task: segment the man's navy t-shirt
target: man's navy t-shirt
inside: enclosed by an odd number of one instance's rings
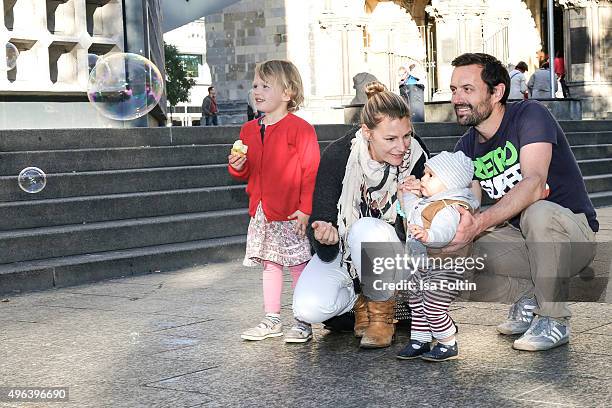
[[[539,142],[548,142],[552,144],[552,155],[547,180],[548,196],[546,200],[556,203],[576,213],[584,213],[592,230],[598,232],[599,226],[594,208],[589,198],[581,172],[562,129],[546,107],[534,100],[528,100],[512,103],[508,103],[500,127],[492,138],[482,143],[478,139],[478,133],[473,126],[464,134],[455,147],[455,151],[462,151],[474,161],[474,179],[479,181],[481,187],[492,199],[497,200],[503,196],[522,179],[520,164],[520,149],[527,144]],[[510,221],[518,228],[520,219],[518,215]]]

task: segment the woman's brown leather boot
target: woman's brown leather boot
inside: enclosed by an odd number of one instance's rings
[[[354,333],[356,338],[361,338],[364,334],[369,325],[369,320],[367,307],[368,301],[366,297],[361,294],[359,294],[353,308],[355,315]]]
[[[365,348],[381,348],[390,346],[394,337],[395,328],[394,313],[395,299],[394,297],[386,301],[376,301],[368,300],[367,305],[369,320],[369,324],[362,338],[360,347]]]

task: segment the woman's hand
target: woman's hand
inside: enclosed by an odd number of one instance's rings
[[[290,220],[297,220],[296,224],[295,231],[301,238],[305,236],[307,224],[309,219],[309,215],[304,213],[299,210],[297,210],[287,218]]]
[[[409,175],[399,187],[398,190],[401,192],[409,192],[414,194],[419,197],[423,196],[422,195],[421,190],[421,184],[420,180],[413,175]]]
[[[228,156],[228,161],[230,166],[237,171],[241,171],[245,164],[247,159],[246,155],[242,155],[234,154],[233,153]]]
[[[428,239],[428,234],[427,230],[422,227],[418,225],[413,224],[409,224],[408,226],[408,230],[409,230],[412,237],[418,240],[423,243],[426,243]]]
[[[338,231],[331,223],[322,221],[316,221],[311,224],[314,231],[314,236],[316,240],[322,244],[327,245],[334,245],[339,242],[339,238]]]

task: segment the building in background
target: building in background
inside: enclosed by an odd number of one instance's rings
[[[207,88],[212,84],[210,70],[206,61],[205,20],[202,18],[190,23],[189,23],[165,33],[163,37],[166,43],[174,46],[178,49],[180,58],[185,62],[189,76],[195,80],[196,84],[190,91],[190,98],[188,102],[179,103],[170,114],[173,124],[182,126],[199,125],[201,117],[201,107],[204,97],[208,95]]]
[[[165,99],[146,116],[136,120],[123,122],[110,120],[99,114],[89,103],[86,94],[86,89],[90,68],[88,61],[88,54],[104,55],[113,52],[130,52],[142,55],[151,60],[163,73],[164,67],[160,0],[1,0],[3,11],[0,20],[0,45],[10,41],[20,52],[16,67],[8,71],[0,71],[0,128],[112,127],[155,126],[165,122]]]
[[[257,62],[273,58],[289,59],[298,65],[304,81],[307,105],[301,114],[314,123],[337,123],[343,120],[341,105],[350,104],[355,96],[354,78],[363,72],[373,75],[393,90],[397,90],[397,68],[413,62],[422,75],[426,90],[425,101],[448,101],[452,59],[463,52],[485,52],[494,55],[507,65],[523,60],[529,64],[529,74],[535,71],[541,59],[547,58],[547,0],[406,0],[388,1],[366,0],[315,0],[306,2],[286,0],[242,0],[206,17],[206,57],[221,104],[244,101]],[[568,73],[567,80],[572,95],[582,99],[584,118],[605,118],[612,109],[612,96],[610,66],[610,24],[612,4],[609,0],[558,0],[555,9],[555,49],[564,50]]]
[[[535,71],[540,60],[547,58],[547,0],[310,0],[0,0],[4,7],[0,27],[0,42],[11,41],[21,52],[16,70],[0,73],[0,128],[54,127],[155,126],[166,121],[166,102],[162,101],[146,118],[128,122],[115,122],[100,116],[88,103],[85,93],[88,72],[87,53],[103,55],[109,52],[134,52],[149,58],[163,71],[162,30],[168,31],[167,41],[177,46],[197,82],[189,102],[180,107],[175,120],[184,125],[197,125],[205,90],[211,83],[219,91],[220,124],[241,123],[246,119],[246,95],[252,80],[256,63],[271,58],[290,59],[300,70],[305,84],[306,107],[299,113],[314,123],[338,123],[344,120],[342,106],[353,103],[360,78],[375,77],[397,92],[399,67],[413,65],[426,89],[425,100],[442,102],[450,100],[449,86],[452,58],[464,52],[488,52],[509,65],[523,60],[529,64],[528,75]],[[581,99],[583,118],[606,118],[612,116],[612,75],[611,38],[612,0],[554,0],[555,49],[565,52],[566,80],[572,96]]]

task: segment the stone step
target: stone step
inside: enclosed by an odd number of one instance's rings
[[[582,172],[583,176],[589,176],[593,175],[604,174],[608,172],[612,169],[612,156],[607,158],[581,160],[577,161]]]
[[[583,176],[588,193],[612,192],[612,174],[604,174],[588,176]]]
[[[231,145],[199,145],[193,146],[134,147],[68,150],[15,152],[0,153],[0,175],[16,175],[25,167],[33,166],[41,168],[46,174],[103,170],[127,169],[159,167],[174,167],[184,165],[220,164],[226,161]]]
[[[212,145],[165,146],[157,147],[136,147],[66,150],[17,152],[0,152],[0,176],[17,176],[21,170],[27,167],[34,166],[42,170],[49,176],[55,173],[79,172],[113,170],[206,165],[227,163],[227,158],[231,148],[231,144],[218,144]],[[329,142],[320,142],[321,149],[324,149]]]
[[[229,176],[226,164],[216,164],[214,165],[167,167],[140,169],[125,169],[102,171],[59,173],[48,175],[47,184],[41,192],[34,194],[27,194],[19,188],[16,176],[0,176],[0,189],[3,193],[0,197],[0,202],[45,200],[54,198],[103,195],[114,194],[171,190],[220,186],[230,186],[244,183]]]
[[[227,154],[231,148],[231,144],[217,144],[213,145],[193,145],[150,147],[138,147],[70,150],[17,152],[0,152],[0,176],[16,176],[24,167],[35,166],[40,168],[49,176],[55,173],[61,173],[131,169],[207,165],[227,163]],[[577,160],[602,158],[612,156],[612,144],[587,144],[572,147]],[[322,151],[330,142],[321,140],[320,145]],[[452,150],[449,139],[443,138],[449,144],[448,149]],[[438,149],[429,149],[435,153]]]
[[[612,157],[612,144],[601,144],[599,145],[593,145],[573,146],[572,150],[577,161],[578,160],[595,159]]]
[[[89,224],[47,227],[0,232],[0,265],[10,263],[117,250],[233,236],[244,234],[247,229],[249,219],[246,208],[230,210],[216,211],[115,221],[98,222]]]
[[[226,125],[213,127],[179,127],[157,128],[103,129],[38,129],[16,130],[0,130],[0,152],[61,150],[128,147],[161,146],[166,146],[222,144],[231,144],[239,138],[241,126]],[[319,140],[334,140],[342,136],[349,130],[349,125],[316,125],[315,127]]]
[[[565,134],[571,146],[583,145],[594,144],[612,144],[612,131],[601,131],[597,132],[570,132]]]
[[[0,231],[68,225],[85,224],[115,220],[126,220],[139,218],[235,209],[248,207],[248,198],[245,192],[245,185],[228,186],[148,192],[39,200],[27,202],[0,203]]]
[[[248,198],[244,190],[244,185],[225,186],[118,194],[52,199],[45,199],[27,202],[0,203],[0,231],[48,226],[53,226],[88,223],[103,221],[136,218],[240,208],[247,208]],[[612,191],[612,173],[585,176],[584,180],[589,193]]]
[[[44,190],[36,194],[27,194],[18,188],[16,176],[6,176],[0,177],[0,191],[3,191],[0,201],[10,202],[15,201],[35,201],[66,197],[91,196],[114,194],[171,190],[220,186],[241,185],[242,182],[234,179],[229,175],[225,164],[212,165],[141,169],[127,169],[95,172],[64,173],[48,174],[47,185]],[[612,166],[612,158],[587,159],[578,161],[583,175],[588,176],[607,173]],[[327,142],[320,143],[325,146]]]
[[[607,207],[612,206],[612,191],[604,191],[606,192],[602,192],[589,194],[589,196],[595,208]]]
[[[159,272],[166,272],[196,265],[218,262],[234,261],[243,257],[246,238],[245,234],[240,235],[206,240],[199,240],[114,251],[109,251],[92,254],[79,255],[0,265],[0,294],[4,294],[68,286],[107,279]]]
[[[612,144],[612,131],[606,132],[574,132],[565,134],[571,146],[594,145],[603,144]],[[438,152],[444,150],[453,151],[456,144],[460,138],[460,136],[439,136],[437,137],[426,137],[422,138],[429,150],[433,152]]]
[[[162,146],[172,145],[172,133],[171,128],[131,128],[127,129],[119,128],[91,128],[87,129],[28,129],[0,130],[0,152],[21,151],[60,150],[117,147]]]
[[[213,144],[230,144],[239,138],[240,126],[226,125],[214,127],[178,127],[156,128],[104,129],[38,129],[16,130],[0,130],[0,152],[60,150],[152,146],[169,146]],[[569,127],[568,138],[571,144],[578,144],[582,138],[587,144],[610,143],[610,132],[612,122],[600,121],[580,121],[581,126],[573,122],[561,122],[562,127]],[[416,135],[426,138],[445,138],[451,136],[458,138],[468,129],[453,123],[414,123]],[[334,140],[343,136],[351,130],[351,125],[335,124],[315,126],[319,140]],[[603,136],[594,136],[599,134],[608,134]]]
[[[580,120],[578,121],[561,121],[559,122],[562,128],[565,132],[591,132],[610,131],[612,128],[612,120]]]

